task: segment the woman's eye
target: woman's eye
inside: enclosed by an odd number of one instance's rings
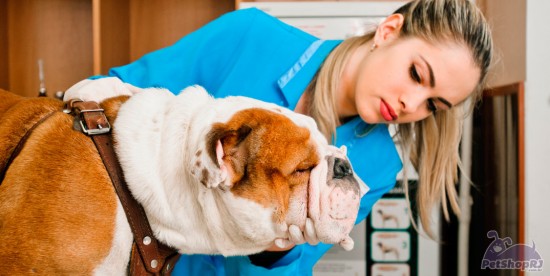
[[[409,68],[411,78],[416,82],[419,83],[421,83],[421,79],[420,76],[417,71],[415,64],[411,65],[410,70]]]
[[[433,99],[429,99],[427,100],[428,108],[429,110],[434,113],[437,111],[437,107],[434,100]]]

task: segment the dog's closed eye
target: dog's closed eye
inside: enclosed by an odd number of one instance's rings
[[[309,174],[313,168],[314,167],[309,167],[307,168],[296,168],[292,173],[293,176],[300,176],[305,174]]]
[[[305,183],[307,183],[309,180],[310,173],[314,166],[311,166],[307,167],[297,167],[290,175],[291,180],[293,180],[289,183],[292,185],[297,185]]]

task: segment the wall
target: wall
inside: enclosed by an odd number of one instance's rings
[[[550,220],[548,220],[548,214],[550,194],[550,145],[549,141],[550,135],[550,52],[550,31],[547,24],[550,7],[550,1],[527,0],[527,67],[527,75],[525,87],[526,94],[525,98],[526,162],[526,230],[525,243],[530,244],[535,241],[537,251],[545,261],[544,271],[550,271]],[[532,272],[525,275],[541,275],[541,273]]]
[[[511,84],[525,80],[525,44],[526,0],[484,0],[478,1],[492,28],[497,60],[493,73],[489,80],[490,87],[496,87]]]

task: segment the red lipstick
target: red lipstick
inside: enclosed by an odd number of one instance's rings
[[[388,104],[383,100],[381,100],[380,105],[380,112],[383,118],[387,121],[392,121],[397,119],[397,116],[395,112],[389,104]]]

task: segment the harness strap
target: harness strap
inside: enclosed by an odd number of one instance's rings
[[[112,144],[110,132],[111,127],[101,107],[95,102],[86,102],[79,100],[71,100],[67,104],[64,112],[70,112],[75,114],[75,119],[79,121],[82,131],[86,134],[91,137],[101,157],[122,205],[131,228],[134,238],[130,262],[130,275],[169,275],[180,256],[175,249],[169,247],[159,242],[154,236],[144,210],[131,194],[124,179],[122,170]]]

